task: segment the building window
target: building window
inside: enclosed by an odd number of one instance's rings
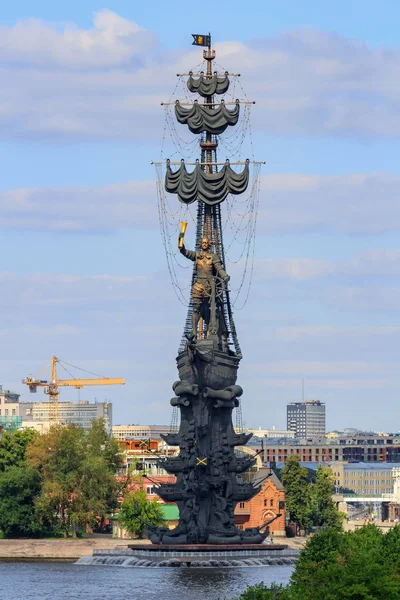
[[[267,499],[264,499],[264,507],[267,507]]]
[[[270,501],[270,505],[272,508],[274,504],[274,500],[272,498]]]
[[[240,502],[239,507],[242,509],[246,508],[245,507],[245,503],[244,502]]]

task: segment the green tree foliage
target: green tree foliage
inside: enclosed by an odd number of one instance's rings
[[[48,433],[40,436],[31,443],[27,451],[27,461],[29,466],[40,473],[42,482],[41,492],[35,502],[38,518],[42,524],[47,524],[55,531],[60,531],[67,537],[71,532],[75,536],[78,532],[92,527],[116,508],[119,494],[118,486],[115,477],[115,471],[121,463],[121,459],[118,446],[106,435],[103,422],[96,422],[87,435],[82,428],[71,425],[59,425],[52,427]]]
[[[156,499],[149,500],[144,489],[140,488],[126,495],[123,501],[118,515],[119,521],[126,530],[140,539],[142,538],[146,529],[146,523],[154,526],[158,526],[162,523],[163,511]]]
[[[242,593],[239,597],[233,600],[290,600],[289,592],[287,588],[281,585],[272,584],[267,586],[263,583],[260,583],[254,586],[249,586],[246,591]]]
[[[34,429],[27,429],[23,430],[18,430],[12,433],[4,433],[0,439],[0,473],[5,471],[8,468],[12,466],[16,467],[24,464],[25,460],[26,450],[28,446],[33,440],[37,438],[39,434]]]
[[[290,515],[290,519],[297,524],[303,529],[307,529],[309,525],[309,503],[310,505],[308,478],[308,472],[306,468],[301,467],[299,457],[295,455],[288,457],[285,465],[281,471],[282,481],[285,491],[286,507]]]
[[[318,465],[317,470],[315,483],[309,484],[309,520],[314,526],[321,527],[326,527],[341,530],[345,515],[337,510],[332,498],[335,489],[333,472],[329,467]]]
[[[324,530],[313,536],[301,554],[292,577],[290,588],[292,600],[335,600],[339,599],[359,600],[400,600],[400,535],[398,526],[385,535],[373,525],[368,525],[354,532],[342,533],[332,530]]]
[[[325,529],[312,536],[300,556],[288,586],[276,590],[276,600],[400,600],[400,526],[396,526],[386,534],[373,525],[368,525],[353,532],[344,533],[333,529]],[[253,588],[249,588],[239,599],[252,598],[251,592],[257,600],[269,600],[273,597],[263,583]]]
[[[35,497],[40,493],[41,485],[39,473],[35,470],[30,469],[25,466],[11,466],[0,474],[0,528],[6,537],[22,537],[37,536],[44,532],[43,527],[37,522],[35,507]]]
[[[101,418],[92,423],[92,427],[87,434],[87,445],[90,450],[91,454],[98,454],[102,456],[107,463],[110,469],[115,473],[121,468],[123,461],[123,457],[117,440],[107,434],[105,427],[105,420]]]
[[[315,479],[310,479],[308,470],[300,465],[300,460],[298,456],[294,455],[288,458],[281,472],[282,482],[285,488],[286,504],[291,520],[297,523],[303,530],[308,531],[312,526],[333,528],[340,530],[345,516],[337,510],[332,498],[334,491],[334,478],[331,469],[325,466],[318,465]]]

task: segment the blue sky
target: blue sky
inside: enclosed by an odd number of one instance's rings
[[[246,94],[257,101],[251,115],[255,155],[267,163],[262,172],[254,280],[248,305],[235,316],[244,355],[239,383],[244,387],[243,416],[248,426],[285,427],[285,402],[301,398],[301,377],[305,378],[306,396],[327,402],[328,428],[357,427],[396,431],[400,429],[396,414],[400,385],[398,350],[400,289],[399,202],[400,72],[399,3],[387,0],[382,7],[373,2],[255,1],[247,11],[242,2],[214,3],[212,24],[206,13],[182,4],[116,2],[106,6],[87,1],[65,3],[16,1],[3,7],[0,22],[0,158],[1,162],[0,201],[3,247],[0,346],[0,381],[30,398],[19,381],[29,372],[37,372],[54,353],[72,363],[109,376],[125,376],[126,387],[87,389],[80,397],[114,400],[114,422],[169,423],[171,386],[176,377],[174,361],[186,313],[171,290],[158,225],[153,159],[159,159],[164,123],[160,101],[169,98],[176,83],[175,73],[192,67],[201,60],[201,52],[191,47],[191,33],[212,31],[220,64],[240,73]]]

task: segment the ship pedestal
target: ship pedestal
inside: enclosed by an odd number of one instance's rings
[[[181,415],[179,432],[162,436],[169,446],[179,446],[179,455],[165,459],[161,465],[167,472],[177,476],[175,484],[162,484],[156,491],[165,502],[176,502],[180,512],[180,520],[176,529],[160,528],[148,528],[148,536],[152,543],[165,545],[200,544],[225,545],[260,544],[269,534],[268,526],[243,530],[237,528],[234,523],[234,510],[237,502],[249,501],[260,489],[241,479],[241,475],[255,463],[254,457],[236,457],[234,447],[246,444],[253,434],[235,433],[232,422],[232,409],[237,407],[243,390],[236,382],[240,358],[235,354],[219,350],[215,339],[188,342],[177,358],[177,363],[180,380],[172,386],[176,395],[171,401],[172,406],[179,407]]]
[[[247,544],[218,546],[212,545],[163,545],[133,544],[124,549],[93,550],[93,556],[85,556],[79,559],[77,564],[83,565],[102,566],[173,568],[183,568],[187,567],[198,568],[208,567],[222,569],[220,568],[267,566],[289,566],[295,563],[299,555],[299,550],[289,549],[286,545],[270,544]]]

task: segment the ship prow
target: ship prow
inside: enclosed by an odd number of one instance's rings
[[[218,350],[218,344],[213,340],[205,339],[186,344],[185,348],[178,354],[177,361],[178,372],[180,380],[193,384],[201,382],[202,387],[209,387],[215,389],[223,389],[235,384],[237,380],[237,373],[241,358],[233,352]]]

